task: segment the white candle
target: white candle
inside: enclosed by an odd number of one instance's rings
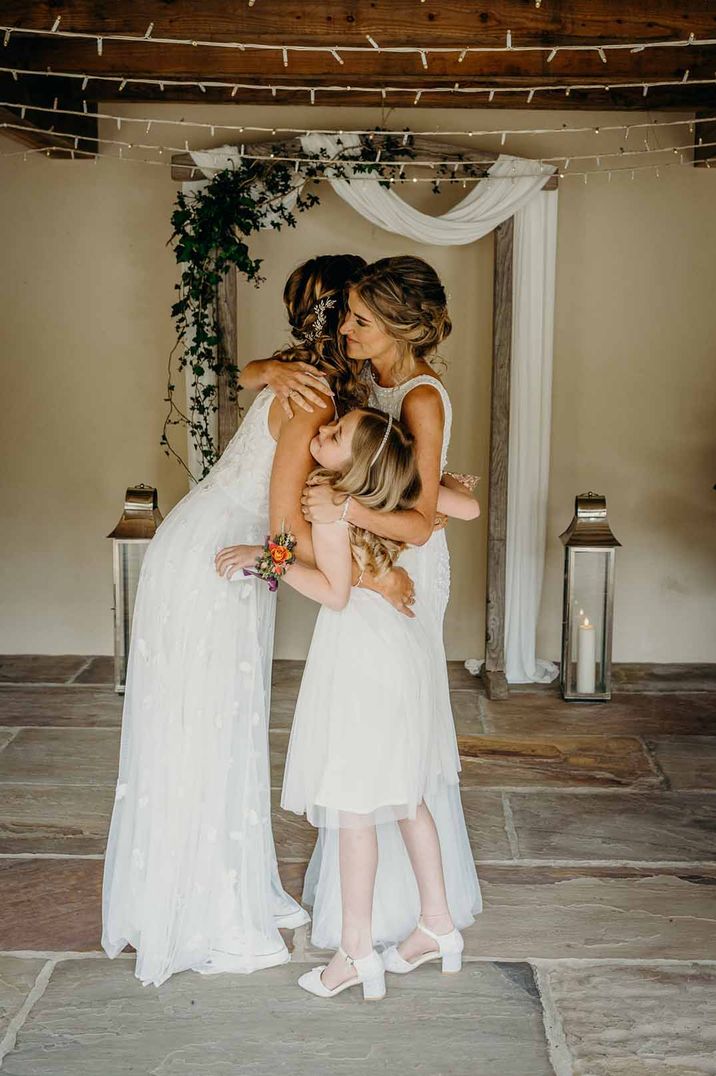
[[[590,624],[589,619],[585,618],[585,622],[578,627],[577,662],[577,691],[581,694],[591,694],[595,693],[596,677],[596,634],[594,625]]]

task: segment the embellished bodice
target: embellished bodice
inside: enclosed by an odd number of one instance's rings
[[[269,410],[275,396],[271,389],[265,388],[257,396],[244,418],[237,432],[207,476],[199,483],[194,492],[201,495],[219,487],[246,512],[263,521],[268,519],[268,504],[270,477],[276,445],[268,426]]]
[[[385,387],[378,385],[371,373],[369,365],[365,376],[370,389],[370,405],[378,408],[386,413],[391,414],[395,419],[399,419],[405,397],[410,391],[419,386],[425,384],[433,386],[440,394],[443,406],[444,418],[443,437],[441,455],[441,470],[445,471],[451,433],[452,417],[452,407],[447,391],[438,378],[430,375],[420,375],[410,379],[397,386]]]

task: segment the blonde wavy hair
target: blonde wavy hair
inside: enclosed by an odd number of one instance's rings
[[[336,494],[350,496],[366,507],[387,513],[412,508],[421,492],[421,483],[415,459],[413,436],[404,424],[394,419],[386,441],[376,460],[372,462],[386,434],[390,416],[374,408],[360,408],[360,417],[353,435],[350,461],[341,473],[319,468],[311,477],[312,482],[329,484]],[[361,570],[371,567],[379,576],[390,570],[406,543],[378,536],[366,530],[350,525],[351,552]]]
[[[398,346],[399,357],[393,371],[399,378],[407,375],[418,360],[431,361],[439,345],[452,332],[452,323],[448,313],[446,293],[436,271],[422,259],[410,256],[396,256],[379,260],[361,269],[349,285],[351,289],[369,309],[385,333],[394,339]]]
[[[339,410],[343,411],[365,403],[368,395],[368,389],[355,366],[345,354],[343,339],[337,331],[347,312],[347,287],[353,277],[365,267],[366,261],[356,254],[318,256],[310,259],[295,269],[288,278],[284,289],[283,298],[295,343],[274,353],[274,357],[284,361],[300,360],[313,366],[328,379],[336,395]]]

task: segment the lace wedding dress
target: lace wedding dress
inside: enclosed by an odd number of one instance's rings
[[[306,875],[302,899],[313,908],[312,943],[319,948],[337,948],[341,940],[341,911],[338,842],[340,825],[356,823],[321,805],[342,802],[343,810],[372,811],[368,820],[377,824],[379,859],[373,907],[373,944],[393,944],[414,930],[420,910],[417,885],[397,821],[414,815],[415,806],[424,798],[438,829],[450,913],[458,930],[470,925],[482,906],[474,860],[467,833],[458,785],[459,758],[451,709],[443,637],[443,622],[450,591],[450,565],[445,533],[439,529],[422,547],[408,547],[398,561],[412,577],[416,588],[415,621],[388,622],[398,614],[375,595],[355,591],[342,614],[321,610],[298,702],[296,735],[292,734],[282,802],[291,809],[305,812],[321,829]],[[439,391],[445,411],[441,467],[446,468],[452,417],[450,398],[439,379],[423,374],[391,389],[381,387],[370,377],[371,404],[398,418],[407,392],[428,383]],[[338,720],[331,720],[331,733],[340,739],[340,750],[330,749],[330,757],[345,768],[337,774],[319,763],[326,750],[312,711],[324,710],[330,704]],[[423,787],[410,782],[417,775]],[[421,747],[427,756],[415,758]],[[346,657],[352,653],[352,670]]]
[[[267,424],[273,393],[266,388],[251,406],[239,430],[212,471],[168,515],[149,546],[141,574],[134,615],[123,718],[119,775],[104,869],[102,946],[112,958],[130,944],[137,950],[136,975],[144,982],[158,985],[180,970],[249,972],[290,960],[278,928],[307,922],[308,916],[280,885],[271,826],[268,731],[275,596],[253,578],[227,581],[215,573],[214,554],[230,544],[262,544],[268,529],[268,490],[275,445]]]

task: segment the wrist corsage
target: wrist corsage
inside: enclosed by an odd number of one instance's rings
[[[288,568],[296,559],[295,550],[297,539],[289,532],[285,530],[271,538],[267,536],[263,549],[256,559],[254,569],[243,569],[243,575],[248,576],[253,575],[266,581],[271,592],[276,591],[280,580]]]

